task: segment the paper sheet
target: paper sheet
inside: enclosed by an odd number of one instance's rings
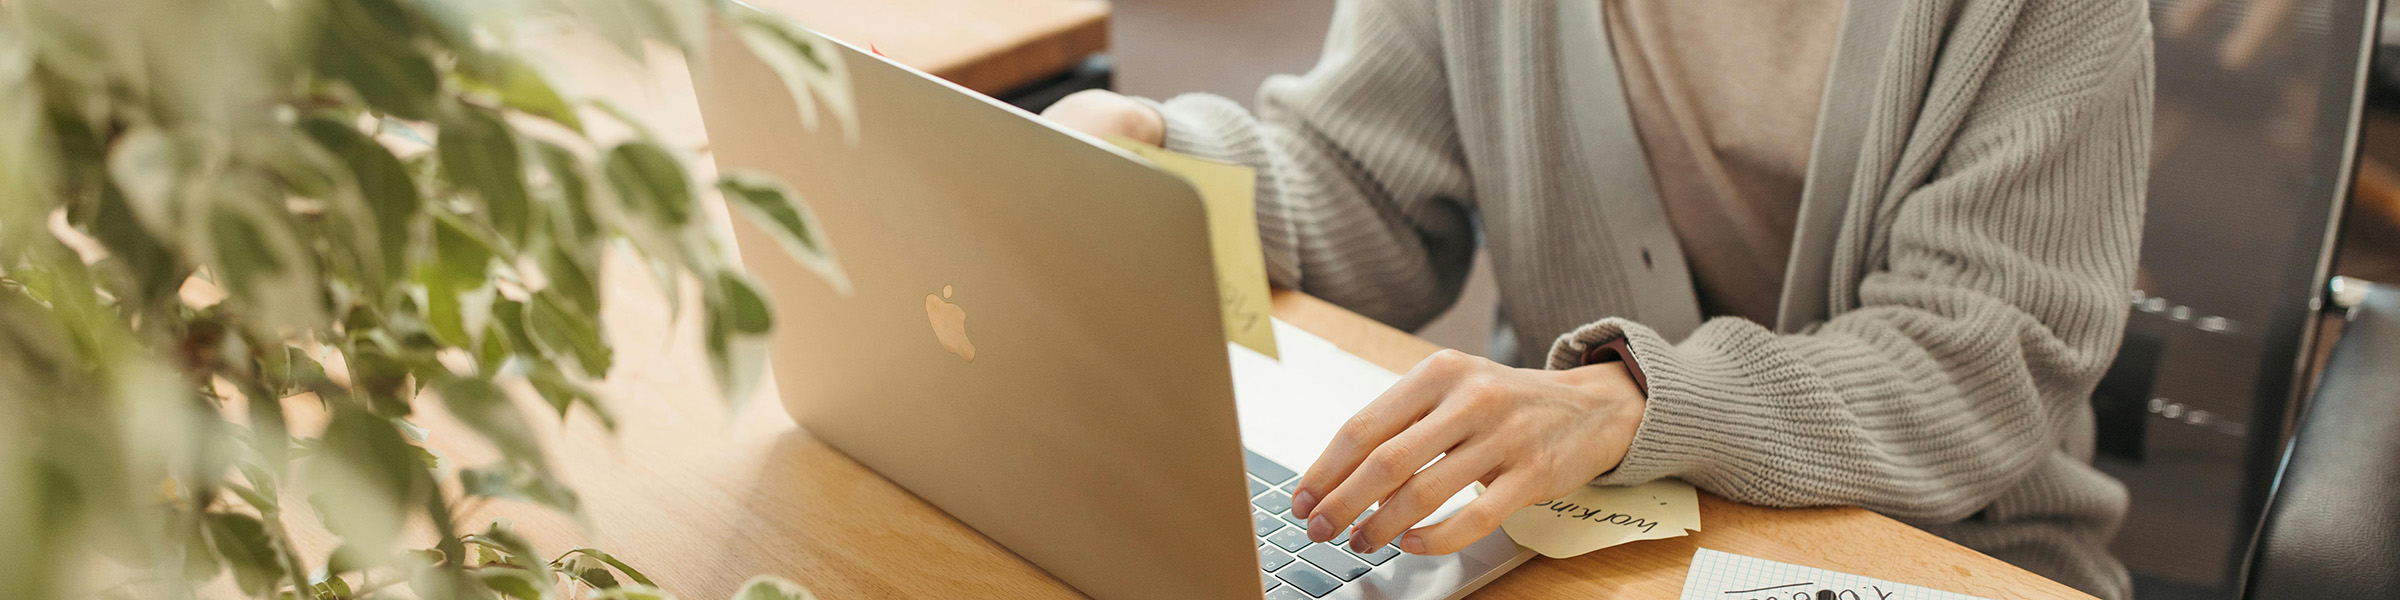
[[[1205,160],[1119,137],[1111,137],[1109,142],[1148,160],[1164,170],[1187,180],[1200,194],[1208,218],[1226,338],[1275,360],[1280,358],[1270,321],[1272,308],[1255,211],[1255,171],[1249,167]]]
[[[1351,415],[1371,402],[1398,380],[1400,376],[1342,350],[1330,342],[1278,319],[1269,319],[1283,360],[1275,361],[1242,345],[1228,344],[1238,417],[1244,444],[1252,450],[1296,471],[1305,472]],[[1475,497],[1473,490],[1462,490],[1420,522],[1421,526],[1451,515]]]
[[[1680,600],[1983,600],[1977,597],[1838,572],[1771,561],[1701,548],[1695,553]]]
[[[1667,479],[1630,487],[1585,486],[1564,497],[1520,509],[1503,522],[1503,529],[1519,544],[1550,558],[1566,558],[1633,541],[1679,537],[1701,529],[1695,489],[1680,480]]]

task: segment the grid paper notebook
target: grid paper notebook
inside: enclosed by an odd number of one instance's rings
[[[1680,600],[1987,600],[1981,598],[1832,571],[1753,558],[1702,548],[1694,555]]]

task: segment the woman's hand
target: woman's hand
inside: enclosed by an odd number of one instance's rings
[[[1302,479],[1293,496],[1292,514],[1308,519],[1308,538],[1327,542],[1374,502],[1383,506],[1352,530],[1350,546],[1363,551],[1380,547],[1398,537],[1398,548],[1412,554],[1446,554],[1460,550],[1497,528],[1516,509],[1562,496],[1615,468],[1625,455],[1641,419],[1646,401],[1620,362],[1601,363],[1563,371],[1519,369],[1447,349],[1420,362],[1396,384],[1348,421]],[[1473,481],[1485,482],[1487,489],[1480,497],[1441,522],[1400,535]]]
[[[1042,112],[1042,116],[1069,128],[1100,137],[1119,136],[1156,146],[1164,144],[1165,128],[1162,116],[1147,105],[1118,94],[1102,90],[1086,90],[1066,96]]]

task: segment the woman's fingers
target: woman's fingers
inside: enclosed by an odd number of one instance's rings
[[[1396,544],[1403,552],[1420,555],[1448,554],[1462,550],[1499,527],[1506,518],[1517,510],[1536,502],[1540,484],[1527,476],[1513,473],[1502,475],[1486,488],[1484,493],[1457,512],[1442,521],[1404,533]]]
[[[1390,495],[1420,469],[1467,437],[1469,430],[1453,419],[1445,419],[1437,417],[1418,421],[1406,430],[1379,445],[1344,479],[1323,496],[1308,518],[1310,539],[1321,542],[1332,539],[1341,529],[1354,521],[1365,509]]]
[[[1394,493],[1382,501],[1380,509],[1355,527],[1351,537],[1350,546],[1362,552],[1383,546],[1428,516],[1469,484],[1490,473],[1499,465],[1499,458],[1484,450],[1462,446],[1439,459],[1432,465],[1414,474]]]
[[[1309,468],[1294,491],[1292,511],[1295,516],[1310,518],[1327,494],[1348,478],[1373,451],[1417,422],[1431,410],[1475,358],[1460,352],[1444,350],[1421,361],[1389,389],[1344,423],[1327,447]]]

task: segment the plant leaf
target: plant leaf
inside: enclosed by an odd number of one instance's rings
[[[401,274],[408,255],[410,232],[422,202],[416,183],[402,163],[384,146],[353,127],[330,119],[319,118],[306,121],[300,126],[313,140],[348,166],[360,192],[371,209],[385,273]]]
[[[561,95],[542,72],[524,60],[495,54],[492,58],[494,71],[482,82],[488,85],[506,107],[554,122],[579,134],[583,133],[583,125],[572,104]]]
[[[528,316],[528,332],[537,346],[554,355],[575,357],[583,375],[590,377],[605,377],[612,363],[612,353],[592,313],[578,311],[570,307],[555,293],[544,291],[533,295]]]
[[[605,429],[614,432],[617,426],[615,416],[597,392],[582,384],[574,381],[554,367],[544,364],[536,366],[528,376],[528,381],[558,412],[561,418],[565,418],[573,406],[579,404],[584,406],[598,418]]]
[[[550,583],[523,569],[507,567],[486,567],[472,570],[483,585],[507,598],[514,598],[520,600],[545,600],[551,597]]]
[[[180,195],[178,191],[185,160],[172,137],[154,125],[138,124],[119,135],[108,154],[107,168],[112,180],[131,208],[137,223],[154,235],[168,235],[174,232]]]
[[[545,462],[530,428],[503,390],[489,380],[471,377],[453,377],[435,384],[434,390],[442,399],[452,415],[495,446],[512,462],[530,465],[541,465]]]
[[[737,405],[746,401],[763,372],[766,359],[766,334],[772,329],[772,317],[765,298],[747,278],[731,271],[721,271],[704,290],[706,305],[704,341],[714,374],[727,401]]]
[[[577,254],[596,252],[602,233],[603,215],[598,213],[605,206],[592,201],[591,182],[582,160],[572,152],[555,144],[536,141],[537,152],[551,183],[545,198],[554,201],[551,222],[553,239],[558,241],[561,247],[574,249]]]
[[[607,552],[595,548],[585,547],[578,547],[567,551],[564,556],[583,556],[598,560],[610,566],[634,581],[636,585],[655,588],[657,584],[644,574]]]
[[[346,547],[357,551],[350,555],[352,564],[363,567],[387,563],[411,509],[424,504],[432,489],[421,448],[407,441],[389,419],[339,405],[318,442],[305,474],[318,492],[310,498],[326,527],[344,539]]]
[[[814,600],[815,596],[807,590],[795,583],[777,577],[761,575],[745,582],[733,596],[731,600]]]
[[[435,149],[442,169],[459,186],[474,193],[481,202],[478,209],[491,226],[512,243],[522,246],[528,231],[530,203],[517,134],[499,115],[481,107],[462,106],[444,118]]]
[[[206,518],[206,526],[216,551],[232,569],[237,585],[251,595],[260,595],[272,589],[287,576],[282,558],[277,551],[262,522],[255,517],[237,513],[209,513]]]
[[[409,368],[381,348],[370,344],[358,344],[351,347],[345,354],[354,392],[378,415],[395,418],[408,416],[413,411],[405,395],[409,392],[406,385]]]
[[[632,213],[660,221],[671,229],[681,228],[690,221],[694,206],[689,178],[677,156],[654,142],[634,141],[618,145],[607,154],[603,166],[606,177],[624,207]]]
[[[824,278],[839,293],[846,296],[851,293],[851,284],[835,258],[830,244],[818,220],[809,206],[786,186],[766,176],[753,172],[736,170],[727,172],[719,178],[717,186],[728,203],[772,237],[794,258]]]
[[[858,120],[846,64],[834,43],[801,28],[780,16],[740,4],[733,4],[726,10],[735,34],[756,57],[778,75],[797,106],[804,128],[814,132],[819,126],[818,105],[822,105],[842,125],[846,141],[854,146],[859,140]]]
[[[579,510],[579,497],[562,482],[541,472],[502,465],[495,465],[491,467],[460,469],[459,480],[464,493],[477,496],[528,501],[544,505],[565,513],[573,514]]]
[[[432,115],[441,81],[430,59],[415,45],[416,25],[410,14],[393,0],[344,0],[322,3],[314,61],[318,73],[345,82],[375,109],[403,119],[422,120]]]
[[[675,600],[674,596],[656,588],[644,586],[622,586],[617,588],[602,591],[597,600]]]
[[[206,229],[213,253],[212,270],[222,278],[220,282],[256,321],[245,324],[264,332],[310,327],[325,319],[325,291],[320,278],[320,268],[302,246],[281,211],[268,205],[272,190],[260,188],[266,184],[244,178],[224,183],[209,210]]]

